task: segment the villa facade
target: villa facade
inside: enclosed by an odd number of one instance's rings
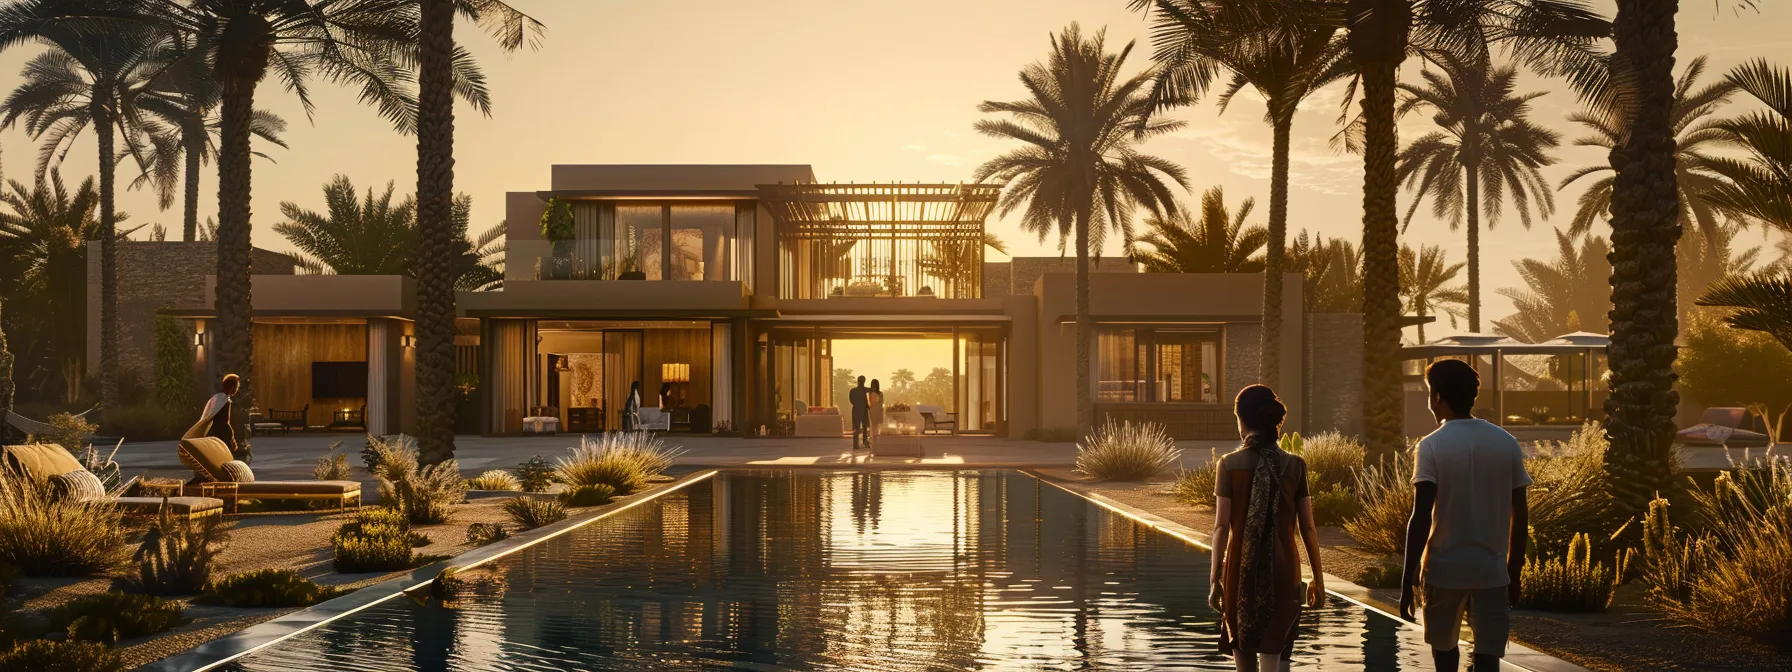
[[[836,395],[835,345],[869,338],[897,347],[912,340],[952,354],[935,366],[950,371],[949,401],[902,416],[934,431],[1021,437],[1035,430],[1070,428],[1075,418],[1075,274],[1071,256],[985,261],[984,227],[1000,192],[993,184],[823,184],[803,165],[555,165],[545,190],[506,194],[507,248],[503,285],[457,294],[457,364],[464,389],[461,431],[503,435],[542,427],[530,418],[552,418],[563,433],[618,429],[630,386],[640,383],[648,421],[665,430],[837,436],[844,423],[829,418]],[[1238,389],[1255,381],[1260,360],[1261,274],[1147,274],[1120,258],[1096,261],[1091,282],[1093,396],[1099,418],[1160,421],[1180,438],[1224,439],[1237,436],[1228,404]],[[293,275],[287,263],[267,275],[258,256],[253,286],[256,352],[251,382],[258,406],[287,416],[304,409],[305,426],[404,432],[414,424],[413,282],[407,277]],[[1281,381],[1274,381],[1291,407],[1290,429],[1355,431],[1360,425],[1352,367],[1337,362],[1360,358],[1360,320],[1303,313],[1301,277],[1291,273],[1285,283]],[[208,336],[214,281],[206,276],[203,296],[140,296],[123,289],[122,305],[151,304],[192,330],[198,386],[214,381]],[[544,238],[541,222],[552,201],[570,221],[555,241]],[[168,274],[168,267],[122,270]]]

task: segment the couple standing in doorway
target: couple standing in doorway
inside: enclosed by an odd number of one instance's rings
[[[852,416],[853,452],[859,451],[862,443],[865,450],[870,451],[873,447],[873,439],[877,428],[883,424],[884,408],[880,382],[872,379],[868,388],[866,384],[866,376],[857,376],[856,386],[849,391],[849,400]]]
[[[1419,610],[1436,670],[1454,672],[1460,669],[1459,635],[1465,614],[1474,634],[1473,671],[1498,671],[1510,626],[1510,609],[1520,594],[1528,527],[1527,476],[1519,443],[1502,428],[1472,416],[1480,378],[1466,362],[1442,359],[1426,371],[1431,410],[1440,426],[1417,443],[1413,478],[1414,504],[1408,524],[1400,612],[1409,621]],[[1243,445],[1217,463],[1210,606],[1223,615],[1222,651],[1233,654],[1238,671],[1269,672],[1289,669],[1301,607],[1316,607],[1324,602],[1323,575],[1304,459],[1279,448],[1280,428],[1287,411],[1270,388],[1255,384],[1238,393],[1235,409]],[[1302,540],[1314,580],[1302,591],[1298,537]]]

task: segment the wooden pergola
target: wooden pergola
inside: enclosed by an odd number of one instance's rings
[[[937,296],[943,298],[973,298],[980,295],[985,219],[994,209],[1003,186],[994,184],[837,184],[803,183],[758,185],[761,201],[775,219],[780,255],[780,296],[786,298]]]

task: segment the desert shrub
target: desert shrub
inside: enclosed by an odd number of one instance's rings
[[[1187,505],[1208,508],[1213,506],[1215,498],[1215,490],[1219,458],[1216,449],[1210,449],[1210,455],[1203,463],[1193,468],[1183,469],[1178,472],[1168,491],[1177,500]]]
[[[385,443],[384,439],[367,435],[360,453],[365,470],[370,474],[377,474],[380,469]]]
[[[213,564],[225,545],[228,535],[219,515],[195,520],[177,517],[164,509],[155,521],[149,525],[133,558],[138,566],[138,581],[144,592],[163,595],[181,595],[201,592],[210,581]]]
[[[1644,568],[1641,574],[1648,600],[1673,622],[1714,631],[1743,634],[1785,646],[1792,642],[1792,460],[1776,457],[1764,467],[1739,467],[1720,474],[1710,487],[1691,490],[1690,518],[1703,523],[1702,529],[1684,531],[1671,524],[1665,499],[1652,503],[1644,525]]]
[[[331,446],[327,454],[319,457],[314,467],[313,473],[316,480],[351,480],[353,476],[346,453],[341,451],[342,441],[335,441]]]
[[[1596,550],[1600,550],[1613,531],[1603,527],[1607,478],[1603,460],[1609,445],[1600,422],[1587,422],[1566,441],[1540,441],[1534,444],[1533,455],[1525,461],[1525,468],[1533,482],[1527,491],[1531,525],[1537,546],[1559,549],[1568,547],[1577,533],[1588,532]]]
[[[563,520],[567,515],[566,508],[559,500],[521,496],[506,500],[502,507],[506,514],[523,530],[529,530]]]
[[[465,500],[467,484],[460,476],[458,462],[451,458],[435,465],[419,466],[416,442],[411,436],[398,435],[389,439],[370,437],[369,444],[376,455],[378,488],[381,505],[398,510],[413,524],[441,524],[450,520],[454,506]]]
[[[1354,577],[1353,581],[1359,585],[1370,588],[1400,588],[1404,569],[1399,565],[1392,563],[1379,563],[1365,568]]]
[[[1051,427],[1049,428],[1037,428],[1031,429],[1024,433],[1023,438],[1034,441],[1045,442],[1065,443],[1077,441],[1081,434],[1077,427]]]
[[[1591,561],[1591,546],[1588,535],[1583,533],[1572,536],[1566,554],[1550,557],[1537,550],[1534,540],[1531,546],[1533,557],[1527,561],[1522,574],[1521,590],[1518,607],[1560,612],[1602,612],[1610,605],[1616,584],[1623,573],[1623,555],[1613,566]]]
[[[538,455],[533,456],[521,463],[511,471],[524,491],[529,492],[545,492],[554,483],[554,465],[546,458]]]
[[[64,412],[51,414],[45,421],[52,428],[43,433],[29,436],[26,443],[55,443],[72,453],[80,450],[87,445],[87,439],[97,431],[98,427],[86,421],[83,417]]]
[[[1361,507],[1357,493],[1344,485],[1334,485],[1324,490],[1309,490],[1316,526],[1341,526],[1347,521],[1360,515]]]
[[[332,536],[335,569],[339,572],[348,573],[397,571],[412,568],[425,563],[425,556],[414,555],[412,547],[427,544],[427,539],[409,532],[409,520],[402,514],[391,508],[376,507],[363,509],[352,519],[342,525]]]
[[[1359,513],[1344,521],[1344,529],[1363,549],[1382,554],[1400,554],[1404,549],[1406,527],[1414,502],[1414,495],[1411,483],[1414,464],[1410,453],[1354,470]]]
[[[478,546],[482,546],[509,538],[509,531],[499,523],[473,523],[468,526],[466,537],[467,542]]]
[[[1109,419],[1078,446],[1075,471],[1099,480],[1118,481],[1136,481],[1153,477],[1177,461],[1181,453],[1162,425],[1154,423],[1133,423],[1129,421],[1117,424]]]
[[[582,436],[580,446],[569,450],[568,456],[556,459],[554,479],[571,487],[606,484],[613,489],[613,495],[628,495],[645,488],[649,479],[664,472],[682,451],[668,447],[658,438],[647,432],[606,432],[596,436]]]
[[[120,657],[107,646],[90,642],[37,640],[27,642],[0,654],[0,672],[120,672],[124,667]]]
[[[611,486],[601,483],[597,484],[576,486],[561,494],[560,499],[568,507],[588,507],[609,504],[615,496],[615,491]]]
[[[122,559],[123,530],[120,513],[114,504],[104,501],[77,502],[70,499],[53,497],[48,484],[0,472],[0,563],[15,567],[28,576],[79,576],[101,573],[117,565]]]
[[[153,596],[114,591],[79,597],[50,611],[49,618],[53,628],[66,631],[70,639],[114,644],[118,641],[166,631],[182,623],[183,608],[179,603]]]
[[[109,452],[103,453],[92,443],[75,452],[75,456],[85,469],[96,476],[101,482],[106,491],[110,493],[119,488],[122,478],[122,469],[113,459],[125,440],[120,439]]]
[[[1302,456],[1307,465],[1309,490],[1315,492],[1353,484],[1354,471],[1364,466],[1366,451],[1365,445],[1334,430],[1307,437],[1298,437],[1297,449],[1288,451]]]
[[[321,586],[289,570],[266,569],[231,575],[209,585],[205,593],[208,600],[227,606],[243,608],[258,607],[299,607],[308,606],[337,596],[344,591],[333,587]]]
[[[519,491],[523,489],[520,481],[509,472],[502,470],[489,470],[467,481],[468,489],[476,490]]]

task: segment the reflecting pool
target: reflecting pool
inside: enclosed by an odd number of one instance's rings
[[[421,606],[401,597],[385,601],[264,649],[221,669],[262,672],[298,670],[962,670],[969,669],[1230,670],[1231,660],[1216,653],[1217,615],[1206,607],[1207,553],[1022,473],[1008,471],[841,471],[797,470],[722,473],[472,570],[448,606]],[[1335,598],[1304,616],[1296,667],[1311,669],[1429,669],[1419,634],[1386,617]]]

